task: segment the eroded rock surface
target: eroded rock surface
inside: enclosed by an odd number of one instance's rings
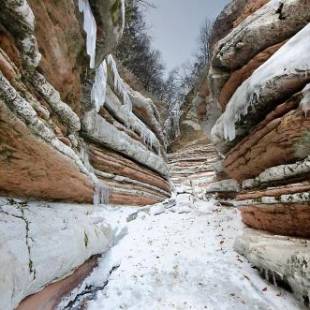
[[[0,15],[0,21],[3,28],[0,44],[0,77],[1,115],[2,123],[1,127],[2,145],[0,191],[5,195],[43,199],[91,203],[96,192],[112,192],[111,200],[121,204],[130,196],[133,203],[141,205],[158,202],[168,197],[170,191],[167,187],[167,168],[165,162],[164,138],[157,110],[151,99],[146,98],[123,81],[118,72],[117,65],[112,56],[106,57],[113,49],[121,34],[124,21],[121,12],[123,3],[111,13],[112,2],[100,3],[96,1],[86,1],[60,3],[16,1],[6,1]],[[89,161],[89,151],[91,143],[96,143],[98,149],[106,150],[119,161],[120,153],[124,161],[128,159],[138,163],[121,183],[129,184],[123,191],[116,194],[115,189],[121,184],[113,177],[105,182],[100,181],[102,175],[111,173],[109,167],[94,170]],[[155,175],[161,183],[157,182],[151,189],[140,180],[136,179],[134,170],[138,167]],[[16,23],[16,16],[20,17]],[[165,191],[160,192],[163,186]]]
[[[160,117],[155,104],[131,86],[131,79],[124,81],[120,75],[117,63],[112,54],[122,35],[125,23],[125,1],[99,1],[95,0],[61,1],[10,0],[1,2],[0,21],[0,193],[3,197],[0,208],[0,309],[15,309],[24,298],[42,290],[45,286],[49,287],[21,304],[21,309],[55,308],[62,296],[82,280],[96,263],[95,255],[104,253],[111,244],[114,236],[109,226],[102,217],[96,215],[96,208],[109,201],[111,205],[142,206],[158,203],[170,197],[171,192],[166,158],[165,141]],[[48,285],[56,281],[55,286]]]
[[[206,184],[205,192],[220,194],[223,189],[230,189],[231,193],[225,192],[226,197],[230,195],[230,203],[239,208],[245,224],[255,229],[286,237],[269,235],[248,229],[237,243],[236,249],[250,260],[254,265],[264,269],[270,274],[281,276],[281,280],[291,287],[300,301],[309,307],[308,289],[309,275],[302,264],[295,264],[293,257],[299,253],[299,241],[292,237],[297,237],[310,238],[309,223],[310,198],[309,193],[309,157],[310,151],[309,128],[309,57],[307,56],[309,48],[309,1],[275,1],[233,1],[225,8],[216,21],[211,40],[211,57],[206,76],[197,93],[199,101],[198,117],[202,127],[219,154],[220,161],[214,167],[216,173],[213,182]],[[285,246],[290,247],[282,258]]]
[[[53,281],[62,279],[70,274],[85,261],[94,255],[102,253],[112,244],[113,235],[109,226],[101,216],[96,215],[96,208],[89,205],[65,204],[19,201],[1,198],[0,214],[1,214],[0,236],[1,263],[0,273],[1,283],[1,292],[0,305],[1,309],[13,309],[27,296],[37,292]]]

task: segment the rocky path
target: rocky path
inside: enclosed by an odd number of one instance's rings
[[[115,245],[101,258],[98,266],[79,288],[72,292],[71,296],[62,302],[60,309],[88,309],[92,310],[137,309],[193,309],[197,310],[204,309],[259,309],[266,310],[271,309],[292,310],[300,308],[290,295],[281,289],[265,282],[246,260],[233,251],[233,243],[237,234],[241,233],[242,226],[236,209],[220,207],[216,201],[196,201],[191,194],[178,193],[175,198],[150,208],[136,209],[105,207],[101,212],[115,228]]]

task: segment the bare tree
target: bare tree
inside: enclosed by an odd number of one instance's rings
[[[198,41],[198,52],[196,56],[199,63],[204,67],[207,65],[210,58],[210,39],[212,28],[212,24],[208,18],[207,17],[201,27],[199,36]]]
[[[164,83],[163,74],[164,76],[164,68],[161,57],[160,52],[152,47],[151,40],[152,40],[148,33],[149,30],[146,24],[143,11],[144,7],[154,7],[151,1],[145,0],[127,0],[126,19],[127,20],[124,34],[117,51],[116,55],[123,65],[133,73],[142,83],[145,89],[159,98],[161,94]]]

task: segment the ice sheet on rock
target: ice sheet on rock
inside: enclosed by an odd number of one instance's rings
[[[204,202],[200,201],[195,202],[186,195],[176,195],[176,205],[168,209],[159,204],[153,208],[144,208],[135,215],[131,216],[136,210],[122,207],[115,209],[107,207],[102,208],[102,215],[114,226],[119,230],[125,227],[129,231],[100,261],[98,267],[68,299],[63,301],[60,309],[64,309],[66,304],[87,288],[103,288],[92,294],[85,304],[83,298],[70,309],[78,309],[82,303],[88,310],[137,309],[189,309],[202,310],[206,309],[237,310],[296,310],[300,308],[291,296],[280,288],[276,288],[264,281],[245,259],[232,250],[235,237],[241,233],[242,224],[236,209],[219,207],[215,201]],[[130,221],[125,220],[130,217]]]
[[[82,12],[84,17],[83,26],[84,30],[86,33],[86,45],[87,53],[90,57],[90,68],[95,68],[96,45],[97,33],[97,27],[96,22],[94,17],[88,0],[79,0],[78,5],[79,3],[79,8],[80,12]]]
[[[112,55],[111,54],[107,56],[107,64],[113,75],[114,86],[114,90],[121,96],[123,100],[123,104],[127,107],[129,111],[132,111],[132,103],[129,96],[128,91],[128,87],[120,76],[118,72],[116,63]]]
[[[98,143],[102,143],[107,146],[131,158],[156,171],[165,176],[168,174],[168,169],[166,164],[162,157],[147,149],[144,145],[137,141],[133,139],[125,133],[119,130],[112,125],[94,111],[89,111],[91,112],[85,114],[85,117],[83,121],[83,125],[88,136],[95,140]]]
[[[113,76],[113,80],[114,84],[113,86],[114,90],[122,99],[123,107],[124,107],[122,112],[125,114],[128,113],[132,113],[134,121],[129,123],[129,128],[137,132],[140,136],[145,144],[151,148],[154,146],[157,148],[157,152],[159,152],[159,145],[158,140],[154,133],[137,117],[133,114],[132,109],[132,102],[130,98],[130,92],[135,93],[131,89],[129,85],[126,84],[120,76],[117,67],[116,63],[112,55],[108,55],[107,60],[107,65],[111,72]]]
[[[225,111],[218,120],[212,130],[212,138],[214,142],[224,139],[231,141],[235,139],[236,135],[236,124],[241,120],[242,116],[246,116],[251,109],[256,109],[256,107],[260,102],[261,90],[267,85],[273,82],[276,77],[306,71],[310,69],[310,59],[307,52],[310,50],[310,24],[308,24],[284,45],[268,60],[261,66],[239,87],[230,100]]]
[[[91,100],[94,105],[95,105],[97,113],[98,112],[99,112],[101,107],[104,105],[106,96],[107,84],[107,65],[105,59],[99,66],[96,71],[95,81],[94,82],[91,93]]]

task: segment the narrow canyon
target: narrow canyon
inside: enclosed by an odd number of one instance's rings
[[[70,0],[65,1],[31,0],[0,0],[0,310],[105,309],[181,309],[285,310],[310,308],[310,0],[231,0],[217,17],[208,33],[207,58],[193,86],[189,87],[182,99],[171,102],[146,87],[148,81],[138,77],[126,62],[131,49],[118,47],[131,36],[138,39],[130,23],[133,3],[146,2],[135,0]],[[146,71],[150,64],[141,59]]]

